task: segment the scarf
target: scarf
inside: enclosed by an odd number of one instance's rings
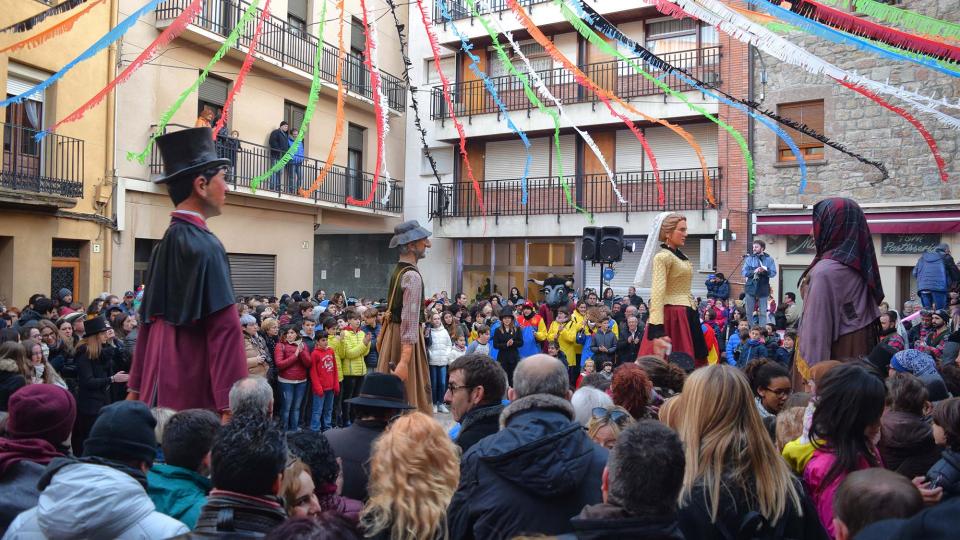
[[[907,349],[894,354],[891,360],[890,366],[899,372],[909,372],[919,377],[923,375],[937,374],[936,363],[933,357],[926,353],[913,349]]]
[[[48,464],[57,457],[62,457],[63,453],[59,451],[49,442],[43,439],[18,439],[0,438],[0,477],[4,476],[15,464],[21,461],[29,461],[44,465]]]
[[[801,281],[820,260],[832,259],[858,272],[865,281],[872,296],[878,305],[884,298],[875,251],[866,218],[858,204],[852,200],[843,198],[831,198],[820,201],[814,206],[812,215],[813,231],[817,254],[801,277]]]

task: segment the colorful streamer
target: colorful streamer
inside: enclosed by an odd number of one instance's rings
[[[937,145],[932,136],[919,121],[908,112],[900,108],[894,106],[886,102],[873,93],[866,89],[857,86],[847,81],[837,80],[840,84],[870,99],[885,108],[899,115],[904,118],[914,126],[926,142],[932,153],[938,168],[942,182],[946,183],[948,179],[945,162],[940,153]]]
[[[480,78],[497,107],[504,116],[508,127],[520,138],[524,146],[526,157],[521,179],[521,204],[526,206],[528,198],[528,179],[530,166],[532,161],[531,144],[525,132],[514,123],[508,109],[500,98],[499,94],[489,76],[479,69],[480,58],[472,52],[473,46],[465,35],[463,35],[454,23],[444,0],[436,0],[443,18],[449,23],[451,28],[461,43],[461,49],[471,60],[469,68],[476,76]]]
[[[47,18],[65,13],[88,1],[86,0],[67,0],[61,3],[33,16],[4,28],[0,29],[0,33],[20,33],[28,31]]]
[[[898,51],[892,51],[881,48],[855,35],[846,34],[819,22],[809,19],[790,10],[778,6],[763,0],[755,3],[757,8],[778,17],[811,34],[835,43],[852,46],[861,50],[894,60],[911,62],[952,76],[958,76],[953,71],[940,67],[934,59],[927,57],[917,58],[905,55]]]
[[[267,171],[251,179],[251,191],[256,192],[259,186],[265,179],[269,178],[288,164],[304,138],[311,120],[314,115],[322,81],[321,74],[321,63],[324,43],[322,39],[326,18],[327,1],[323,1],[322,5],[318,33],[322,37],[318,41],[317,49],[315,53],[313,75],[306,108],[304,112],[304,116],[298,129],[298,133],[288,149]]]
[[[260,0],[252,0],[251,4],[247,7],[237,24],[191,86],[182,92],[175,101],[162,115],[154,132],[150,137],[145,148],[140,153],[128,152],[127,160],[136,160],[140,165],[144,163],[152,148],[156,138],[164,134],[167,125],[189,96],[199,88],[208,75],[213,66],[219,62],[235,44],[252,19]]]
[[[368,13],[365,0],[360,0],[365,39],[365,52],[364,64],[369,71],[376,124],[377,136],[377,151],[371,189],[367,196],[362,200],[355,199],[352,195],[347,197],[347,203],[359,206],[368,206],[372,201],[376,192],[384,155],[384,126],[383,109],[381,99],[381,89],[380,73],[373,67],[372,57],[375,52],[375,48],[368,21]]]
[[[882,163],[868,159],[849,150],[840,143],[831,140],[824,135],[801,123],[780,116],[774,112],[763,109],[759,104],[737,98],[719,89],[713,87],[707,91],[708,84],[701,81],[685,70],[672,65],[627,37],[614,25],[582,0],[573,0],[573,6],[580,16],[589,21],[604,34],[634,51],[635,54],[655,69],[669,73],[706,94],[746,112],[771,129],[790,146],[792,140],[787,133],[782,133],[774,126],[767,125],[758,115],[762,115],[823,143],[866,164],[873,166],[883,174],[881,181],[889,178],[889,173]],[[801,174],[800,192],[804,192],[806,174]],[[802,154],[790,148],[798,160],[802,159]]]
[[[150,44],[118,75],[86,102],[69,114],[46,129],[36,134],[35,138],[38,142],[48,135],[56,131],[62,125],[79,120],[87,112],[101,103],[114,88],[126,82],[136,70],[153,58],[160,49],[168,45],[185,30],[187,26],[201,11],[203,7],[202,0],[193,0],[175,20]]]
[[[404,35],[404,26],[400,21],[396,8],[395,0],[386,0],[394,20],[400,46],[400,51],[403,62],[403,75],[405,84],[409,88],[410,106],[413,112],[414,122],[420,138],[423,154],[427,159],[438,186],[442,189],[442,184],[435,159],[430,151],[426,138],[426,131],[423,127],[419,109],[419,103],[416,95],[418,90],[412,83],[410,75],[410,68],[413,64],[407,53],[408,48],[407,41]],[[341,1],[341,19],[340,48],[343,49],[342,32],[343,25],[342,12],[342,0]],[[342,109],[339,91],[338,93],[338,115]],[[338,90],[343,85],[338,74]],[[343,129],[341,123],[337,129]]]
[[[264,22],[268,19],[270,11],[270,4],[271,0],[266,0],[263,8],[259,16],[243,62],[231,89],[227,96],[221,112],[220,116],[212,130],[213,138],[216,139],[218,133],[222,130],[226,123],[230,109],[236,97],[239,93],[252,66]]]
[[[338,46],[338,53],[336,73],[337,87],[337,100],[335,124],[333,138],[327,157],[318,175],[308,190],[300,189],[300,196],[308,198],[322,185],[333,166],[337,149],[341,140],[345,121],[344,103],[345,99],[345,87],[342,75],[345,61],[345,53],[343,35],[345,24],[345,13],[344,0],[338,0],[337,7],[339,11]]]
[[[392,192],[392,178],[388,169],[387,156],[385,141],[390,131],[389,116],[389,105],[386,93],[383,86],[383,79],[379,64],[379,48],[376,30],[370,33],[371,51],[371,65],[378,75],[380,108],[380,119],[383,127],[382,132],[382,138],[384,142],[384,149],[380,157],[384,179],[386,184],[385,193],[381,200],[381,204],[385,206],[388,202]],[[370,24],[376,24],[375,20]]]
[[[895,47],[926,55],[934,58],[960,62],[960,47],[939,41],[935,41],[924,37],[910,34],[894,28],[883,26],[856,16],[848,12],[835,9],[824,5],[812,0],[791,0],[790,11],[799,15],[813,19],[828,26],[863,37],[882,42]],[[781,7],[778,0],[772,3]]]
[[[896,7],[892,5],[874,0],[820,0],[823,2],[835,6],[841,6],[847,9],[852,8],[861,13],[889,24],[900,25],[922,34],[932,34],[951,39],[960,40],[960,24],[945,21]]]
[[[96,0],[88,6],[60,22],[32,36],[0,49],[0,53],[8,52],[25,48],[33,48],[43,43],[52,38],[63,34],[71,30],[75,22],[84,15],[88,13],[94,8],[106,0]]]
[[[657,9],[666,14],[677,17],[694,17],[718,28],[736,39],[755,46],[774,57],[814,74],[823,74],[835,79],[842,79],[875,92],[888,94],[899,98],[911,104],[914,108],[934,115],[939,121],[956,129],[960,129],[960,119],[948,115],[939,110],[939,106],[960,107],[943,100],[942,102],[902,88],[895,88],[887,84],[881,83],[842,69],[794,44],[756,23],[730,9],[724,4],[716,0],[656,0]]]
[[[91,58],[124,35],[136,22],[140,17],[156,8],[161,0],[149,0],[146,4],[118,23],[119,24],[99,39],[79,55],[73,59],[57,72],[41,82],[22,93],[0,102],[0,108],[21,102],[33,95],[43,91],[59,80],[78,64]]]
[[[632,60],[601,38],[586,25],[584,20],[576,17],[590,18],[588,14],[581,9],[575,14],[560,0],[554,0],[560,7],[564,18],[585,38],[606,53],[621,60],[629,65],[637,72],[669,95],[676,97],[697,113],[702,115],[726,131],[736,140],[747,163],[752,162],[748,146],[742,135],[736,130],[701,107],[690,102],[688,98],[680,92],[672,89],[658,78],[646,72]],[[801,193],[805,186],[807,177],[806,164],[801,153],[789,136],[771,124],[765,124],[776,132],[780,131],[786,138],[787,143],[795,152],[801,172]],[[716,206],[716,202],[713,196],[711,180],[708,176],[705,162],[701,162],[703,170],[706,196],[712,206]],[[755,179],[748,174],[749,191],[753,190]],[[580,2],[574,1],[575,8],[580,6]],[[744,108],[746,113],[750,110]]]
[[[489,22],[477,9],[475,0],[467,0],[467,6],[471,13],[476,17],[490,37],[501,64],[522,83],[525,95],[541,112],[551,117],[554,127],[553,138],[556,155],[556,161],[559,171],[559,182],[569,205],[577,211],[583,213],[593,224],[593,214],[576,204],[568,182],[564,175],[562,154],[560,142],[560,116],[564,117],[583,139],[595,154],[610,178],[614,178],[613,174],[592,138],[586,133],[579,129],[566,115],[559,100],[551,94],[518,45],[513,41],[512,36],[509,32],[504,32],[496,19],[492,19],[497,26],[497,32],[492,29]],[[498,33],[503,33],[510,42],[514,52],[523,62],[534,79],[539,91],[556,104],[557,111],[547,108],[530,86],[530,82],[527,75],[517,70],[501,45],[498,37]]]
[[[463,127],[456,116],[454,106],[449,89],[449,81],[444,74],[441,67],[438,39],[429,19],[427,11],[422,0],[416,0],[423,24],[427,33],[429,43],[431,47],[435,67],[441,82],[443,97],[459,136],[459,148],[462,161],[468,177],[472,184],[478,205],[485,222],[486,213],[481,188],[473,173],[466,148],[466,138]]]

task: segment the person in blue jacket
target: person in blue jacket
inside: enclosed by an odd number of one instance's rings
[[[769,322],[775,322],[768,319],[767,305],[770,294],[770,280],[778,275],[775,261],[769,254],[765,253],[765,243],[761,240],[754,240],[752,248],[753,252],[744,259],[742,274],[746,279],[744,300],[747,314],[747,319],[751,325],[763,325]],[[754,319],[753,312],[758,309],[758,316]]]
[[[288,176],[290,180],[291,184],[288,191],[292,194],[296,194],[300,188],[304,188],[303,182],[304,145],[302,140],[297,146],[295,152],[290,160]],[[289,146],[293,146],[299,131],[295,128],[290,131],[289,140]]]

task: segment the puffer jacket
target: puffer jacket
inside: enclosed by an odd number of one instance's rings
[[[909,478],[924,475],[939,459],[940,453],[934,441],[931,425],[923,420],[921,416],[901,411],[888,410],[881,416],[881,438],[878,448],[885,467]]]
[[[297,343],[292,344],[284,340],[278,343],[276,347],[274,357],[279,377],[291,381],[303,381],[307,379],[308,375],[308,370],[311,364],[309,353],[305,345],[301,347],[299,355],[297,353]]]
[[[37,506],[20,514],[9,527],[3,539],[74,539],[105,540],[109,539],[132,540],[168,538],[189,532],[185,524],[156,511],[142,484],[128,474],[109,466],[80,462],[67,458],[60,458],[51,463],[38,485],[42,489]]]
[[[428,351],[428,361],[430,366],[444,366],[448,365],[450,352],[452,351],[452,342],[449,334],[445,328],[430,328],[431,342]]]
[[[462,457],[460,483],[448,510],[450,538],[496,539],[511,538],[521,533],[555,535],[573,531],[569,520],[579,514],[584,506],[601,503],[601,482],[608,455],[607,450],[591,441],[579,423],[575,422],[572,405],[560,397],[544,394],[535,394],[513,401],[500,415],[501,430],[478,441]]]
[[[148,484],[147,492],[159,512],[177,519],[192,529],[196,524],[201,510],[206,502],[207,496],[212,486],[210,480],[194,471],[164,463],[155,463],[151,470],[147,472]]]
[[[339,348],[340,356],[340,362],[343,368],[343,376],[363,377],[367,372],[367,366],[363,358],[370,352],[370,343],[364,343],[365,332],[361,331],[354,331],[348,328],[344,328],[341,332]]]
[[[945,261],[944,253],[939,251],[933,251],[922,254],[913,270],[913,275],[917,280],[917,290],[946,291],[948,287],[948,276]]]
[[[960,452],[948,449],[943,451],[940,460],[936,462],[926,474],[926,479],[938,486],[943,487],[943,493],[944,499],[960,496]]]

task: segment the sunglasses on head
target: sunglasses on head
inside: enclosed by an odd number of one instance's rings
[[[599,407],[592,409],[592,417],[598,420],[608,420],[608,419],[618,425],[622,425],[627,419],[629,415],[623,411],[617,410],[612,410],[602,407]]]

